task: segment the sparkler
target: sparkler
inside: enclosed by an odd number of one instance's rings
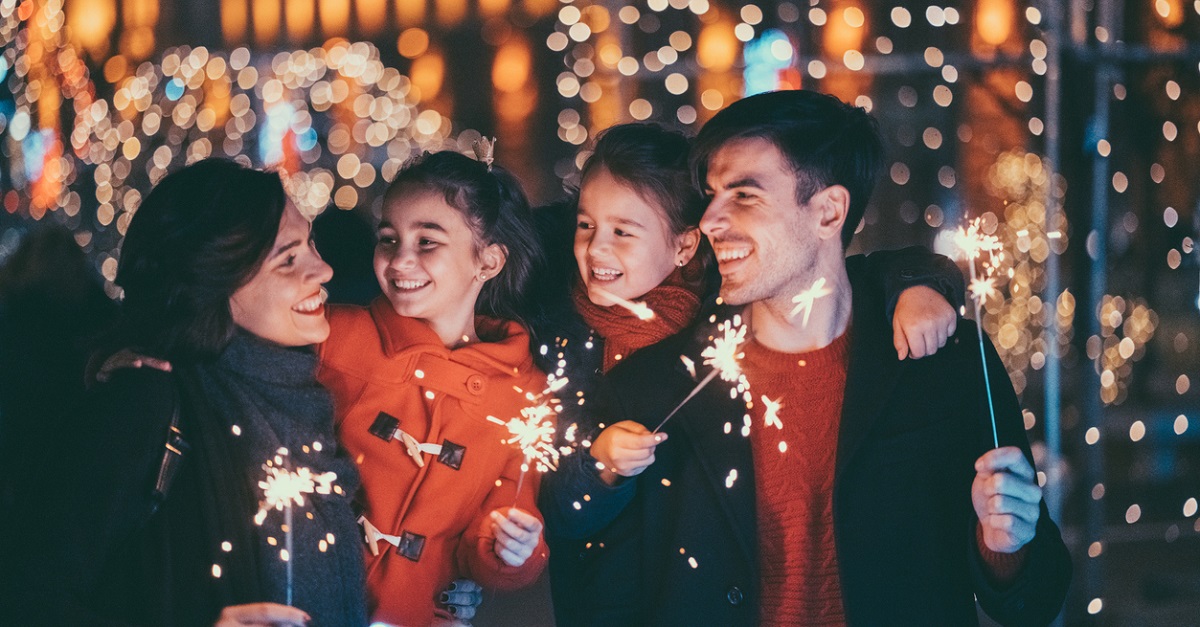
[[[792,302],[797,304],[789,314],[789,318],[794,318],[801,313],[803,313],[802,325],[806,327],[814,304],[816,300],[826,296],[832,294],[832,290],[825,286],[826,280],[822,277],[816,280],[810,288],[793,297]]]
[[[974,307],[978,338],[994,446],[999,447],[993,399],[983,338],[982,303],[987,299],[998,294],[995,285],[996,280],[993,273],[997,265],[1003,258],[1003,249],[998,237],[984,234],[981,229],[982,220],[978,218],[969,222],[965,228],[960,227],[954,238],[955,244],[966,258],[969,264],[970,276],[969,290]],[[981,273],[977,271],[977,258],[981,267]],[[981,259],[986,254],[987,260]]]
[[[293,505],[302,507],[305,503],[305,494],[330,494],[337,474],[331,471],[315,475],[309,468],[302,467],[293,471],[286,467],[289,453],[286,448],[279,448],[274,458],[264,463],[263,468],[267,474],[265,479],[257,483],[263,491],[263,498],[254,519],[255,525],[262,525],[270,510],[284,511],[284,520],[285,547],[281,552],[281,559],[286,563],[286,605],[292,605],[293,600],[294,578],[292,557],[293,551]]]
[[[534,469],[541,473],[556,469],[561,456],[570,454],[570,447],[555,447],[554,440],[556,429],[554,419],[561,407],[557,406],[558,400],[551,395],[562,389],[568,382],[567,377],[558,377],[550,380],[546,389],[540,394],[526,393],[526,397],[532,404],[521,409],[520,416],[505,421],[490,415],[486,419],[508,429],[510,437],[502,441],[506,444],[513,445],[520,449],[524,457],[514,499],[514,508],[522,489],[524,478],[532,462]]]
[[[765,426],[774,426],[778,429],[783,429],[783,424],[779,417],[778,413],[782,406],[781,399],[771,400],[767,396],[763,395],[761,399],[764,405],[764,418]]]
[[[611,300],[616,304],[627,309],[639,319],[645,321],[653,319],[655,314],[646,303],[630,301],[610,292],[602,288],[593,286],[588,288]]]
[[[657,434],[673,416],[689,401],[719,375],[725,381],[732,383],[737,382],[741,386],[748,388],[748,384],[741,370],[740,360],[744,355],[740,348],[746,340],[747,327],[743,324],[739,314],[732,319],[719,324],[717,330],[723,334],[713,338],[713,343],[702,351],[700,356],[704,358],[703,364],[714,368],[692,390],[659,424],[652,432]],[[689,364],[691,360],[684,359],[685,366]],[[690,366],[689,371],[695,372]]]

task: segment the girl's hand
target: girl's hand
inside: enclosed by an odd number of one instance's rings
[[[946,345],[947,339],[955,333],[958,317],[952,305],[938,292],[930,287],[919,285],[904,290],[898,299],[893,316],[894,345],[901,360],[911,357],[916,360],[933,354]]]
[[[256,603],[242,605],[228,606],[223,609],[214,627],[242,627],[246,626],[263,627],[304,627],[312,619],[309,615],[301,610],[292,607],[274,603]]]
[[[121,349],[104,361],[96,375],[96,381],[101,382],[107,382],[113,373],[120,369],[148,367],[165,372],[170,372],[172,367],[170,362],[136,353],[129,349]]]
[[[619,477],[632,477],[641,473],[655,461],[656,446],[667,439],[667,433],[652,433],[642,424],[632,421],[621,421],[606,428],[598,435],[589,450],[590,454],[604,466],[599,476],[609,485],[614,485]]]
[[[495,538],[494,549],[497,556],[509,566],[520,567],[527,561],[539,544],[543,527],[542,522],[532,515],[514,507],[508,509],[506,513],[502,510],[498,509],[491,512],[492,532]]]

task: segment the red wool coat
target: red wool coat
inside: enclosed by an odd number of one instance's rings
[[[519,588],[534,583],[548,561],[544,540],[521,568],[509,567],[494,554],[489,512],[514,506],[542,518],[535,505],[540,476],[534,469],[526,473],[518,500],[517,489],[523,457],[517,448],[501,441],[510,437],[507,429],[486,419],[490,415],[506,422],[530,404],[523,392],[542,392],[546,377],[533,366],[527,333],[518,323],[480,318],[475,323],[483,341],[453,350],[445,348],[438,336],[422,321],[398,316],[382,296],[367,307],[330,307],[331,339],[321,346],[318,378],[333,394],[339,439],[358,464],[365,494],[363,514],[381,533],[399,537],[397,547],[381,539],[376,556],[367,547],[367,584],[372,620],[407,626],[429,625],[438,596],[454,578],[469,577],[484,587],[503,590]],[[422,468],[408,451],[405,442],[443,446],[440,453],[421,452]]]

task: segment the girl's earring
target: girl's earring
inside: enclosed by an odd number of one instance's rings
[[[682,267],[686,265],[686,264],[685,260],[681,259],[679,259],[675,262],[678,267]]]

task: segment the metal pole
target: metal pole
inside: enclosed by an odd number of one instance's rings
[[[1052,518],[1061,521],[1061,507],[1063,495],[1061,471],[1061,366],[1057,325],[1057,304],[1061,289],[1059,259],[1051,240],[1050,250],[1045,265],[1046,281],[1043,297],[1043,311],[1046,312],[1043,335],[1046,347],[1046,361],[1044,371],[1044,425],[1048,476],[1046,500]],[[1061,52],[1063,24],[1061,0],[1047,0],[1046,7],[1044,40],[1047,48],[1045,88],[1045,158],[1045,167],[1048,172],[1048,183],[1044,200],[1045,212],[1044,234],[1058,229],[1059,205],[1057,180],[1060,151]]]
[[[1089,339],[1100,335],[1099,311],[1106,288],[1107,274],[1108,207],[1109,191],[1109,164],[1107,156],[1092,151],[1091,222],[1086,246],[1091,260],[1087,304],[1083,316],[1085,335]],[[1104,408],[1100,393],[1100,373],[1097,367],[1084,368],[1084,398],[1082,404],[1085,428],[1098,430],[1101,439],[1095,444],[1084,447],[1086,487],[1091,492],[1104,483]],[[1112,88],[1117,79],[1118,67],[1106,59],[1095,65],[1094,103],[1091,136],[1098,140],[1107,139],[1110,129],[1110,108]],[[1105,525],[1103,501],[1092,494],[1087,500],[1088,504],[1085,523],[1085,541],[1089,547],[1094,542],[1103,542]],[[1119,39],[1116,22],[1118,7],[1113,0],[1100,0],[1097,29],[1104,29],[1107,35],[1103,41],[1097,41],[1096,46],[1102,53]],[[1083,586],[1087,600],[1103,597],[1102,553],[1097,557],[1085,560]]]

